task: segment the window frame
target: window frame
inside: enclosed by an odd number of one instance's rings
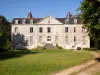
[[[47,33],[50,33],[51,31],[51,27],[47,27]]]
[[[18,32],[18,27],[15,27],[14,31],[17,32]]]
[[[39,27],[39,33],[42,33],[43,31],[43,27]]]
[[[68,31],[68,27],[65,27],[65,31],[67,34]]]
[[[33,33],[33,27],[30,27],[30,33]]]

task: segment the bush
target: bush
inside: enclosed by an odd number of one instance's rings
[[[45,47],[37,46],[38,47],[31,49],[34,50],[38,50],[47,49]]]
[[[58,49],[63,49],[60,45],[59,47],[57,43],[56,46]]]
[[[97,51],[97,48],[83,48],[83,50],[93,51]]]
[[[81,50],[81,47],[77,47],[76,50]]]

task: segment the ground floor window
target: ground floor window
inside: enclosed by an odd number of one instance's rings
[[[30,36],[30,44],[33,44],[33,36]]]
[[[56,36],[55,37],[55,42],[58,42],[58,38],[60,37]]]
[[[39,42],[42,42],[42,36],[39,36]]]
[[[68,42],[68,36],[65,36],[65,42]]]

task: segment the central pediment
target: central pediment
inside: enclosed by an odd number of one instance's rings
[[[37,22],[36,24],[63,24],[63,23],[56,19],[51,16],[48,16],[44,18]]]

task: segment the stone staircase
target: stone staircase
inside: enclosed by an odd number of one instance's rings
[[[57,47],[53,46],[53,44],[47,44],[43,47],[47,49],[53,49]]]

